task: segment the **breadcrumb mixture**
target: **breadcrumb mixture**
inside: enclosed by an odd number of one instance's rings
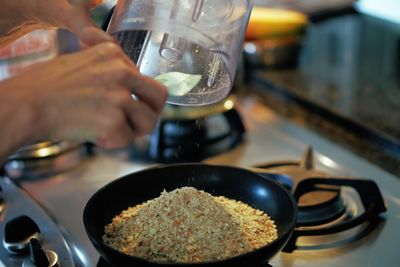
[[[143,258],[150,261],[180,263],[193,263],[222,260],[257,249],[277,239],[277,231],[275,223],[265,213],[239,201],[229,199],[221,196],[215,197],[203,191],[190,187],[183,187],[170,192],[163,191],[160,197],[127,209],[115,217],[111,223],[106,226],[103,241],[108,245],[126,254]]]

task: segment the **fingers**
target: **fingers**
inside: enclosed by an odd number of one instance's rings
[[[70,0],[70,5],[67,7],[65,7],[66,11],[65,15],[69,15],[70,17],[61,18],[60,20],[65,22],[65,26],[67,26],[70,30],[78,35],[82,30],[83,29],[90,26],[94,26],[94,23],[91,18],[89,13],[87,1],[75,0],[71,3],[72,0]],[[57,17],[57,14],[54,15]]]
[[[110,101],[111,102],[122,110],[126,116],[126,121],[129,125],[131,129],[134,136],[135,137],[141,136],[150,133],[156,125],[159,114],[153,110],[146,104],[140,101],[134,99],[129,91],[121,88],[107,92],[107,96]]]
[[[72,16],[65,19],[65,23],[69,30],[75,33],[81,42],[84,48],[90,47],[99,44],[103,42],[114,42],[115,40],[109,35],[95,25],[92,20],[89,13],[89,8],[94,7],[102,2],[101,0],[69,0],[70,4],[69,12]]]
[[[89,26],[78,32],[77,33],[78,39],[82,42],[84,46],[89,47],[105,42],[115,42],[115,40],[109,35],[105,32],[98,28],[94,26]]]
[[[148,77],[141,75],[131,61],[117,44],[112,43],[98,45],[88,51],[94,55],[96,64],[99,69],[101,87],[107,88],[106,96],[108,100],[124,114],[125,121],[119,116],[111,122],[121,126],[113,126],[109,125],[103,132],[102,136],[97,139],[96,144],[105,148],[112,148],[122,146],[130,143],[135,138],[150,133],[156,125],[158,118],[164,106],[167,95],[167,91],[165,87],[157,82]],[[118,134],[109,131],[118,129]],[[132,97],[132,92],[138,99],[137,101]]]
[[[164,86],[150,78],[140,74],[137,69],[127,57],[118,44],[109,42],[100,44],[69,57],[74,62],[75,66],[89,69],[92,76],[81,77],[89,84],[99,86],[105,86],[109,88],[117,84],[129,90],[133,94],[138,97],[139,100],[147,105],[157,113],[161,113],[167,97],[167,91]],[[75,76],[69,75],[70,78]],[[85,60],[81,61],[83,57]]]
[[[151,133],[158,121],[159,113],[155,111],[144,101],[135,100],[132,96],[130,91],[122,87],[116,86],[112,89],[107,91],[106,95],[109,104],[111,104],[125,116],[122,117],[117,114],[112,115],[110,112],[106,114],[108,122],[104,128],[100,137],[96,140],[96,144],[105,148],[114,148],[124,146],[133,142],[135,138]]]
[[[71,4],[77,5],[81,5],[90,6],[88,7],[92,8],[102,3],[104,1],[102,0],[68,0]]]
[[[133,142],[142,132],[139,125],[132,126],[123,107],[127,105],[132,100],[128,91],[124,89],[116,87],[114,91],[109,91],[103,94],[97,94],[93,92],[98,88],[88,88],[77,91],[68,91],[61,95],[57,91],[51,94],[47,105],[45,105],[42,120],[46,122],[41,128],[48,132],[50,139],[82,141],[94,141],[100,146],[107,148],[116,148],[125,146]],[[120,92],[125,92],[126,97]]]
[[[118,45],[114,43],[108,43],[99,45],[91,51],[96,58],[94,61],[96,62],[94,68],[97,68],[99,73],[101,73],[101,78],[98,80],[102,83],[107,83],[111,81],[115,82],[131,91],[131,93],[138,97],[140,101],[146,104],[157,113],[161,113],[167,97],[167,88],[149,77],[140,74],[136,68]]]
[[[68,12],[66,13],[70,15],[62,19],[66,27],[72,32],[76,34],[76,35],[83,45],[83,47],[90,47],[98,44],[104,42],[111,42],[115,40],[106,33],[97,27],[92,20],[89,13],[89,4],[93,4],[93,1],[83,0],[69,0],[71,5],[67,8]]]
[[[129,91],[122,88],[118,88],[107,93],[106,97],[108,101],[107,102],[111,108],[108,108],[106,112],[103,109],[100,113],[104,116],[99,117],[99,135],[96,139],[96,144],[104,148],[116,148],[125,146],[132,143],[135,138],[150,133],[157,123],[158,114],[142,102],[133,99]]]
[[[89,2],[89,6],[90,8],[94,8],[95,7],[103,2],[103,0],[90,0]]]
[[[57,136],[74,138],[81,136],[91,140],[96,140],[96,144],[105,148],[114,148],[124,146],[133,142],[134,138],[150,133],[156,124],[165,102],[167,95],[166,88],[148,77],[141,75],[133,64],[125,55],[119,45],[114,42],[106,42],[77,53],[61,57],[57,60],[63,67],[58,71],[62,72],[58,77],[65,77],[61,79],[55,78],[53,80],[62,81],[66,89],[63,97],[59,96],[60,90],[52,90],[52,94],[57,95],[65,107],[61,108],[60,104],[56,105],[56,101],[49,101],[50,105],[55,105],[54,113],[66,118],[64,121],[70,121],[72,126],[67,127],[63,124],[58,124],[54,127],[46,127],[50,129],[58,129]],[[132,94],[136,95],[138,100],[133,99]],[[51,121],[57,121],[54,115]],[[72,129],[83,129],[77,132]],[[65,71],[69,75],[62,75]],[[56,68],[51,68],[53,73]],[[60,113],[59,109],[65,111]]]
[[[119,87],[115,86],[107,91],[107,97],[113,105],[123,112],[122,113],[125,117],[117,116],[113,119],[109,118],[114,125],[114,126],[108,125],[103,133],[102,137],[97,139],[96,144],[105,148],[112,148],[124,146],[131,143],[136,138],[151,133],[158,121],[158,118],[165,99],[162,93],[154,94],[141,94],[139,97],[140,100],[135,100],[129,90],[123,87]],[[156,111],[149,103],[157,103]],[[146,101],[142,100],[143,96],[147,97]],[[151,91],[155,91],[145,85]],[[116,131],[111,131],[113,129]]]
[[[164,86],[150,78],[140,74],[134,74],[134,76],[130,78],[128,82],[130,83],[131,92],[141,101],[147,104],[152,109],[157,113],[161,112],[164,106],[165,102],[167,98],[167,90]]]
[[[90,0],[68,0],[69,3],[73,5],[79,5],[87,7],[90,5],[95,4],[97,4],[97,2],[101,2],[102,1]]]
[[[136,135],[131,127],[127,122],[126,116],[124,112],[121,112],[121,110],[115,109],[114,112],[109,112],[106,116],[102,118],[101,125],[101,131],[95,141],[98,146],[109,149],[123,147],[131,144],[138,135]]]

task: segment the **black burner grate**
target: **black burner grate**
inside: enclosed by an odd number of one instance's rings
[[[298,206],[298,217],[297,226],[312,226],[324,224],[332,221],[338,218],[344,214],[346,207],[341,195],[341,190],[339,186],[325,186],[316,191],[311,192],[304,195],[299,199]],[[263,172],[271,172],[281,176],[283,174],[291,180],[291,185],[289,189],[293,190],[297,187],[298,183],[308,178],[325,176],[328,177],[328,175],[315,169],[314,157],[312,148],[310,146],[306,151],[302,159],[298,161],[279,161],[259,164],[254,167]],[[284,185],[288,187],[288,181]]]

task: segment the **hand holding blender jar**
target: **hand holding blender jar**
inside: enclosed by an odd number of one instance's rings
[[[120,43],[130,42],[124,46],[138,49],[133,38],[129,38],[141,31],[144,35],[144,41],[140,45],[140,52],[137,59],[137,66],[142,74],[152,77],[165,85],[168,89],[168,103],[178,105],[200,106],[218,102],[228,95],[232,85],[241,48],[254,0],[127,0],[118,2],[108,28],[107,32],[115,37]],[[124,49],[129,54],[129,49]]]

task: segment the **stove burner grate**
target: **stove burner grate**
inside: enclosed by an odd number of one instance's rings
[[[233,148],[242,142],[245,133],[245,129],[239,112],[234,108],[222,112],[195,119],[162,119],[153,132],[149,140],[132,146],[131,155],[136,160],[154,161],[164,163],[195,162],[200,161],[211,156],[225,152]]]
[[[318,191],[315,191],[302,195],[298,202],[298,226],[310,226],[321,225],[335,220],[339,218],[345,213],[346,206],[341,196],[341,190],[339,186],[321,186]],[[315,162],[313,150],[310,146],[306,151],[302,159],[298,161],[278,161],[259,164],[255,166],[255,170],[262,173],[263,172],[272,173],[274,176],[279,177],[283,174],[287,179],[291,179],[291,183],[285,181],[284,185],[293,191],[302,180],[313,177],[328,177],[328,175],[315,169]]]
[[[290,191],[291,190],[298,204],[298,210],[297,227],[294,232],[283,251],[290,252],[299,248],[296,244],[298,238],[302,236],[319,236],[337,233],[352,229],[365,223],[369,225],[374,225],[380,214],[387,211],[382,196],[375,182],[371,180],[361,179],[356,179],[349,177],[335,177],[315,169],[315,161],[312,148],[309,147],[300,161],[280,161],[267,163],[256,165],[253,170],[261,174],[265,174],[270,177],[278,177],[278,183],[283,180],[292,179],[291,183],[285,181],[284,186],[291,184]],[[344,187],[352,188],[358,195],[360,200],[352,198],[344,200]],[[351,206],[358,203],[359,209],[353,212]],[[282,180],[280,177],[286,177]]]

